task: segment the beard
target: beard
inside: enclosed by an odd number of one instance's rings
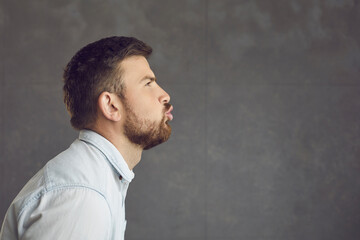
[[[124,105],[127,115],[124,124],[124,133],[127,138],[133,143],[140,146],[144,150],[146,150],[156,146],[168,140],[171,134],[171,127],[166,119],[165,112],[171,108],[171,104],[167,103],[164,104],[163,117],[160,122],[152,121],[148,119],[142,119],[138,117],[126,101],[124,101]]]

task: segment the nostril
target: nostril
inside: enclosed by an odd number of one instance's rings
[[[168,103],[170,100],[170,96],[167,94],[164,95],[159,99],[160,103]]]

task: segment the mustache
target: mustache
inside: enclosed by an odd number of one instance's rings
[[[168,111],[171,107],[172,105],[169,103],[165,103],[164,106],[164,110],[163,111],[164,113]]]

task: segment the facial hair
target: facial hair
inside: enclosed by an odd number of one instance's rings
[[[171,134],[171,127],[166,119],[165,112],[169,110],[172,104],[166,103],[164,104],[163,117],[160,122],[152,121],[149,119],[143,119],[139,118],[126,101],[124,101],[124,107],[126,111],[126,118],[124,124],[124,133],[127,138],[133,143],[140,146],[144,150],[146,150],[156,146],[168,140]]]

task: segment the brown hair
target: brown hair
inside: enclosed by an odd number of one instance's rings
[[[152,52],[152,48],[143,42],[133,37],[117,37],[115,36],[102,39],[86,46],[77,52],[67,65],[64,71],[63,77],[64,83],[63,89],[64,93],[64,102],[71,117],[71,123],[74,128],[79,130],[88,127],[96,120],[97,100],[100,94],[105,91],[113,92],[122,96],[124,88],[121,77],[120,62],[127,57],[138,55],[143,56],[147,58]]]

